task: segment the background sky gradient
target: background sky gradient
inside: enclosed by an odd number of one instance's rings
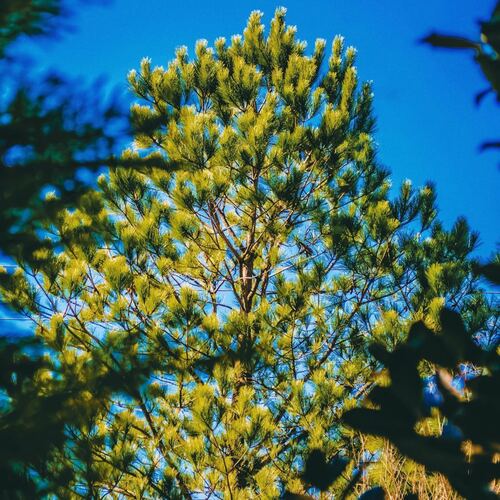
[[[86,2],[70,2],[73,13],[69,21],[73,27],[54,40],[20,40],[10,53],[30,55],[37,70],[55,69],[88,84],[98,77],[105,76],[109,86],[116,86],[123,95],[127,95],[126,73],[137,66],[142,57],[150,57],[154,65],[167,65],[178,45],[186,45],[192,54],[195,41],[204,37],[211,44],[218,37],[242,32],[250,12],[257,9],[264,12],[264,22],[268,25],[276,7],[283,4],[288,9],[287,22],[298,27],[298,37],[313,47],[315,38],[324,38],[330,43],[336,34],[343,34],[347,44],[357,48],[360,79],[374,81],[375,110],[378,121],[376,137],[380,161],[392,171],[393,187],[408,177],[417,187],[430,179],[436,184],[441,218],[449,228],[456,216],[465,215],[474,230],[479,230],[481,243],[477,254],[486,257],[495,249],[499,240],[498,235],[500,174],[498,170],[498,152],[479,153],[480,142],[499,138],[498,108],[492,96],[488,96],[479,108],[474,105],[474,95],[488,85],[469,53],[432,50],[416,41],[433,29],[478,38],[477,20],[489,16],[495,2],[488,0],[428,0],[403,2],[394,0],[291,0],[278,2],[266,0],[175,1],[165,0],[116,0],[99,5]]]

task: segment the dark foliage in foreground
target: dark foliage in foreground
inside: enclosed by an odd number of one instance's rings
[[[441,330],[437,335],[421,322],[415,323],[410,330],[408,340],[391,352],[376,343],[371,346],[371,353],[389,369],[391,384],[387,387],[376,386],[369,394],[370,408],[358,408],[345,413],[344,421],[361,432],[382,436],[390,440],[403,454],[424,465],[427,470],[443,473],[456,491],[467,498],[484,499],[497,497],[490,489],[490,482],[500,476],[500,465],[493,459],[500,449],[500,405],[498,399],[498,390],[500,386],[500,360],[495,350],[498,343],[498,336],[490,350],[482,350],[472,340],[459,315],[450,309],[443,309],[441,313]],[[442,437],[432,437],[420,435],[414,430],[417,422],[430,414],[430,409],[424,398],[424,382],[419,374],[419,367],[423,361],[432,363],[436,368],[438,388],[442,399],[437,405],[446,422]],[[460,394],[452,385],[452,378],[459,365],[465,365],[475,374],[467,381],[464,394]],[[488,264],[484,269],[496,284],[500,284],[499,274],[500,268],[498,264]]]
[[[80,197],[89,187],[88,181],[81,175],[82,169],[95,170],[113,161],[113,151],[122,139],[127,128],[124,114],[116,102],[103,100],[103,87],[98,83],[84,91],[62,76],[55,73],[36,79],[36,84],[25,76],[31,72],[9,53],[9,48],[21,35],[53,37],[68,15],[61,0],[3,0],[0,5],[0,86],[2,93],[0,104],[0,251],[9,255],[32,259],[34,250],[50,245],[46,234],[42,234],[40,226],[62,208],[78,206]],[[43,198],[49,190],[55,193],[48,204]]]

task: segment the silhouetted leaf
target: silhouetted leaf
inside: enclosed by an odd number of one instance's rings
[[[500,141],[490,141],[488,142],[483,142],[480,146],[480,151],[484,151],[492,149],[496,149],[500,148]]]
[[[293,493],[286,491],[281,498],[283,499],[281,500],[314,500],[314,498],[308,495],[299,494]]]
[[[331,461],[327,461],[325,453],[317,448],[311,451],[306,460],[304,470],[302,477],[304,481],[312,486],[317,488],[321,491],[326,491],[347,467],[348,461],[340,457],[337,457]]]
[[[499,15],[497,9],[499,8],[498,4],[493,12],[490,20],[480,23],[481,28],[481,32],[483,40],[487,43],[500,55],[500,22]]]
[[[421,39],[421,42],[428,44],[434,47],[453,49],[472,49],[477,50],[481,47],[478,43],[463,37],[457,36],[445,35],[437,33],[432,33]]]
[[[485,90],[478,92],[475,96],[475,102],[476,106],[479,106],[484,98],[490,93],[492,92],[492,89],[490,88],[486,88]],[[483,143],[483,144],[480,148],[480,150],[483,150],[484,148],[484,144],[488,144],[489,143]]]
[[[381,487],[375,487],[365,492],[360,496],[359,496],[358,500],[384,500],[386,497],[385,490]]]
[[[418,495],[414,493],[407,493],[403,498],[403,500],[419,500],[418,497]]]
[[[382,436],[401,437],[406,436],[411,428],[407,426],[407,421],[402,422],[399,418],[398,412],[393,413],[370,409],[362,408],[355,408],[344,413],[343,418],[345,423],[365,433]]]
[[[482,265],[476,264],[474,267],[475,272],[482,275],[491,282],[496,285],[500,285],[500,262],[492,262]]]

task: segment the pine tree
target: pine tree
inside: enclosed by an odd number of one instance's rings
[[[344,49],[342,37],[335,38],[329,60],[324,60],[326,43],[319,39],[311,52],[285,21],[285,9],[278,9],[266,33],[259,11],[251,14],[243,36],[216,40],[213,50],[204,40],[197,43],[193,60],[182,47],[165,70],[143,59],[140,70],[129,73],[129,82],[138,100],[130,111],[138,131],[133,146],[122,155],[127,166],[113,168],[99,179],[99,190],[88,193],[76,210],[62,210],[46,234],[60,242],[59,248],[40,250],[14,274],[1,273],[2,296],[36,322],[37,334],[57,355],[55,361],[62,379],[80,381],[110,374],[121,382],[111,397],[95,402],[83,425],[67,425],[67,442],[40,474],[47,479],[65,476],[65,484],[55,491],[62,497],[111,495],[153,498],[277,498],[286,490],[299,493],[309,488],[300,476],[305,457],[318,448],[329,458],[348,456],[358,447],[357,436],[340,424],[342,412],[356,405],[370,386],[374,363],[365,346],[375,339],[391,348],[403,339],[411,322],[419,318],[435,326],[441,306],[448,302],[466,313],[482,300],[474,284],[468,257],[478,239],[461,219],[448,233],[436,220],[433,187],[414,188],[405,181],[396,197],[390,198],[388,172],[378,165],[373,137],[372,92],[369,84],[358,84],[354,48]],[[330,489],[342,489],[349,480],[350,468]],[[139,168],[127,167],[137,159]]]

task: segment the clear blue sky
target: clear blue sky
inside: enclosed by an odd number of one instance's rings
[[[290,0],[286,1],[254,0],[213,1],[187,0],[180,2],[168,0],[114,0],[103,6],[73,2],[72,28],[56,40],[22,41],[17,48],[33,57],[39,68],[56,69],[89,83],[98,76],[105,76],[110,83],[126,88],[125,76],[130,69],[137,68],[142,57],[150,57],[155,65],[165,65],[173,56],[175,47],[185,45],[192,49],[197,38],[205,38],[211,43],[218,37],[242,32],[249,13],[256,9],[263,10],[267,24],[278,4],[288,8],[287,22],[298,26],[298,37],[311,45],[318,36],[331,41],[336,34],[343,34],[347,44],[358,48],[358,66],[361,79],[373,81],[378,129],[376,136],[381,162],[392,170],[394,187],[408,177],[418,186],[430,179],[436,183],[440,216],[448,228],[457,215],[465,215],[473,228],[480,232],[482,243],[478,253],[487,257],[500,241],[498,230],[500,173],[498,168],[499,156],[498,152],[478,153],[478,146],[483,140],[500,138],[499,109],[490,95],[478,109],[474,104],[474,94],[486,87],[486,82],[468,54],[433,50],[416,42],[432,29],[477,37],[477,19],[489,16],[494,0],[409,0]]]

